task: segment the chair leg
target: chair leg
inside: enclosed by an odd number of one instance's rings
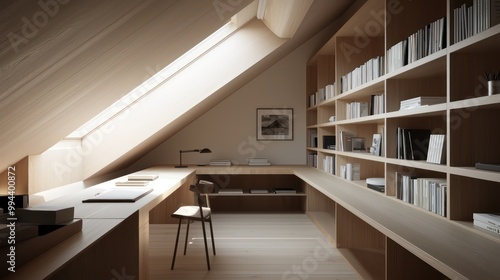
[[[207,264],[208,270],[210,270],[210,265],[208,251],[207,239],[206,237],[205,222],[203,221],[201,221],[202,225],[203,235],[204,239],[205,249]]]
[[[179,219],[177,234],[176,239],[174,250],[174,252],[171,266],[171,270],[175,269],[174,268],[175,261],[176,257],[177,247],[178,246],[179,234],[180,232],[182,219]]]
[[[216,252],[214,238],[213,231],[212,222],[211,218],[209,219],[209,223],[211,234],[212,244],[213,250],[213,254],[216,255]]]
[[[187,227],[185,239],[184,254],[185,255],[186,255],[188,240],[189,230],[191,221],[189,218],[187,221]]]

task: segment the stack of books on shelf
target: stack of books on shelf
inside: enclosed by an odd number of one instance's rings
[[[284,188],[280,187],[282,188],[272,188],[272,192],[276,194],[295,194],[297,193],[296,189],[292,188]]]
[[[383,56],[378,56],[371,59],[366,62],[352,71],[341,77],[341,93],[343,93],[369,82],[383,75],[384,73],[384,60]]]
[[[251,166],[270,166],[271,164],[267,158],[249,158],[248,161],[248,165]]]
[[[471,6],[465,3],[453,10],[454,26],[454,43],[457,43],[467,38],[483,31],[499,23],[500,23],[500,0],[473,0]]]
[[[495,214],[491,213],[473,213],[473,224],[478,227],[482,228],[494,233],[499,234],[500,234],[500,214],[496,213]]]
[[[346,119],[352,119],[357,118],[364,117],[369,115],[369,111],[368,104],[367,102],[348,102],[350,103],[346,103]]]
[[[230,160],[218,159],[211,159],[209,163],[210,166],[231,166],[231,164],[232,164]]]
[[[409,129],[398,127],[397,130],[397,159],[414,160],[427,160],[427,157],[431,132],[429,129]]]
[[[335,174],[335,156],[333,156],[327,155],[329,156],[325,156],[325,158],[323,162],[323,167],[324,171],[328,173],[336,175]]]
[[[404,175],[396,172],[396,198],[408,203],[442,216],[446,216],[446,200],[447,186],[446,179],[440,178],[419,178],[408,175]]]
[[[380,94],[378,95],[371,95],[370,100],[370,109],[369,114],[372,115],[380,114],[384,113],[384,94]]]
[[[334,98],[336,95],[336,85],[334,82],[333,84],[329,84],[327,85],[323,88],[318,89],[318,91],[313,94],[312,93],[309,97],[309,107],[312,107],[325,101]]]
[[[443,134],[431,134],[430,136],[428,152],[427,157],[427,162],[432,163],[441,164],[445,163],[446,159],[446,150],[445,135]]]
[[[420,97],[410,98],[412,99],[402,100],[400,103],[400,110],[403,110],[416,108],[424,106],[438,104],[447,102],[446,101],[446,97],[434,96],[418,96]]]
[[[445,17],[443,17],[427,25],[405,39],[391,47],[387,52],[387,67],[388,73],[392,72],[406,65],[443,49],[446,47]]]

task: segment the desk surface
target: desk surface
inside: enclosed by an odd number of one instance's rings
[[[424,212],[408,206],[374,191],[354,185],[345,180],[330,175],[313,168],[300,166],[276,166],[256,167],[250,166],[214,167],[207,166],[182,169],[160,167],[147,169],[143,172],[156,172],[161,176],[147,186],[154,188],[153,192],[134,203],[98,203],[98,205],[80,202],[106,189],[115,187],[114,182],[119,180],[124,181],[122,177],[88,188],[79,193],[43,204],[39,207],[56,206],[75,206],[75,216],[84,220],[82,233],[76,235],[25,265],[19,272],[36,271],[42,266],[44,275],[48,275],[62,265],[65,261],[78,254],[115,227],[120,220],[128,217],[137,211],[146,213],[184,183],[193,173],[202,174],[294,174],[304,181],[390,238],[452,279],[496,279],[500,273],[498,262],[500,258],[500,242],[485,237],[456,223]]]
[[[79,192],[38,205],[33,209],[75,207],[75,218],[83,219],[82,231],[65,240],[56,246],[21,266],[17,266],[16,272],[7,274],[5,279],[43,279],[56,271],[66,263],[81,253],[115,228],[123,221],[138,211],[142,213],[147,213],[159,203],[175,191],[192,176],[196,170],[191,168],[183,169],[177,169],[165,167],[156,167],[142,171],[149,173],[159,173],[159,178],[149,183],[147,187],[154,190],[134,203],[82,203],[82,200],[92,197],[97,193],[116,187],[114,182],[126,180],[126,176],[117,178],[85,189]],[[133,174],[140,174],[140,171]]]

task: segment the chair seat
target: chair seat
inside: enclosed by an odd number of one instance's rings
[[[200,207],[198,206],[183,206],[178,209],[178,210],[174,212],[171,216],[177,218],[187,218],[201,220],[200,209],[199,211]],[[203,215],[204,218],[206,219],[210,218],[211,211],[210,208],[204,207],[202,207]]]

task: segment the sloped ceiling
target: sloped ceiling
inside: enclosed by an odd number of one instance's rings
[[[212,0],[208,1],[190,0],[115,0],[57,1],[3,0],[0,4],[0,33],[6,36],[0,36],[0,170],[28,155],[41,153],[53,145],[169,63],[227,22],[231,16],[249,4],[252,0]],[[115,160],[91,175],[97,175],[126,167],[222,100],[340,16],[355,0],[315,0],[294,36],[271,54],[228,83],[214,94],[174,121],[169,125],[127,151]]]

